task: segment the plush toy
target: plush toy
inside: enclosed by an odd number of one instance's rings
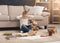
[[[29,36],[33,36],[36,35],[36,31],[31,30],[28,32]]]
[[[33,24],[32,30],[37,31],[35,30],[39,30],[38,26],[36,25],[37,23],[38,22],[34,19],[31,20],[32,26]]]
[[[10,32],[6,32],[2,35],[7,36],[12,35],[12,33]]]
[[[34,25],[38,24],[36,23],[38,22],[34,19],[31,19],[31,23]]]
[[[50,36],[55,33],[57,32],[56,27],[54,26],[49,26],[48,28],[49,36]]]
[[[34,31],[36,31],[40,29],[36,26],[33,26],[32,29]]]
[[[56,33],[57,31],[55,26],[49,26],[48,29],[50,31],[52,31],[52,33]]]

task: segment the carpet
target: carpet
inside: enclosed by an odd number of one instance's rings
[[[2,35],[3,33],[8,32],[12,32],[14,35],[14,33],[18,33],[18,31],[0,31],[0,43],[58,43],[59,42],[60,43],[60,32],[58,32],[52,36],[48,36],[48,38],[44,38],[32,40],[24,39],[14,38],[9,39],[11,40],[7,40],[4,38],[6,37]]]

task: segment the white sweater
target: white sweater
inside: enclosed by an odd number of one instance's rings
[[[28,25],[28,21],[29,23],[28,18],[26,19],[21,18],[20,21],[20,26],[24,25]]]
[[[29,20],[28,22],[29,18],[34,18],[34,16],[32,15],[28,15],[28,18],[26,19],[22,19],[22,17],[21,19],[22,15],[18,16],[17,15],[17,19],[21,20],[20,21],[20,27],[23,25],[28,25]]]

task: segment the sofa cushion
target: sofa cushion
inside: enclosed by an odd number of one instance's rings
[[[44,12],[40,15],[45,17],[46,16],[50,16],[50,13],[48,12]]]
[[[8,6],[6,5],[0,5],[0,20],[9,20],[8,11]]]
[[[42,6],[34,6],[34,14],[38,14],[38,15],[42,14],[44,7]]]
[[[0,20],[9,20],[9,16],[7,15],[0,15]]]
[[[26,5],[24,6],[26,11],[30,10],[33,6],[28,6]]]
[[[32,14],[37,15],[35,14],[41,15],[44,8],[43,6],[35,6],[31,8],[30,7],[28,14]]]
[[[10,27],[19,27],[19,21],[0,21],[0,28]],[[10,28],[8,28],[8,29],[9,29]]]
[[[9,10],[10,20],[16,20],[16,17],[22,14],[24,10],[23,6],[9,6]]]
[[[4,15],[8,15],[8,6],[6,5],[0,5],[0,12]]]
[[[44,18],[43,16],[39,15],[34,15],[34,19],[41,20]]]

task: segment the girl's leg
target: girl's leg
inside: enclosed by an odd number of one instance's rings
[[[32,29],[32,25],[29,25],[28,28],[30,31]]]
[[[29,30],[27,26],[23,25],[22,24],[21,30],[24,32],[28,32]]]

